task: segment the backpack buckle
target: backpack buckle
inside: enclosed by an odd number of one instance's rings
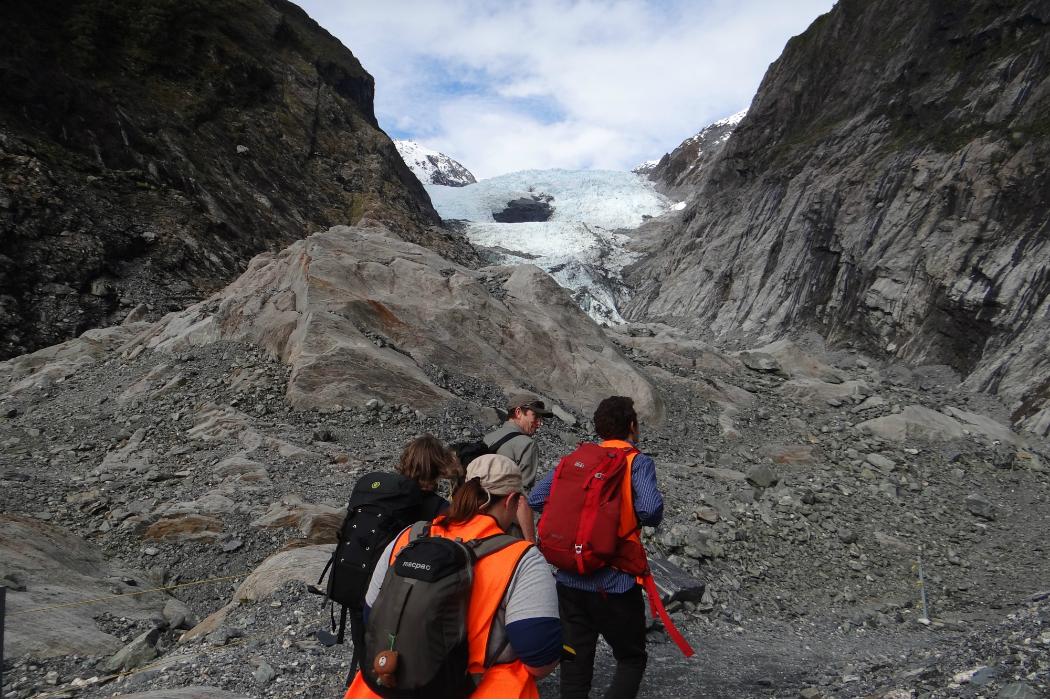
[[[580,555],[582,555],[583,545],[581,544],[575,544],[574,547],[575,554]]]
[[[598,480],[604,479],[604,474],[601,472],[596,472],[594,476],[595,479],[600,479]]]

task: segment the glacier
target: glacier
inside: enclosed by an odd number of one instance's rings
[[[522,171],[494,177],[460,187],[424,185],[442,219],[462,221],[467,238],[483,251],[490,263],[509,265],[531,263],[546,271],[562,286],[569,289],[576,303],[598,323],[617,324],[625,322],[617,308],[628,292],[620,271],[639,256],[627,249],[629,232],[647,220],[673,209],[675,203],[656,191],[650,180],[634,173],[621,171],[551,169]],[[553,209],[550,219],[542,222],[497,223],[492,216],[504,209],[510,201],[523,198],[543,198]]]

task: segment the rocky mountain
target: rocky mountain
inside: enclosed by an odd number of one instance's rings
[[[447,155],[427,148],[413,141],[407,140],[394,140],[395,145],[402,158],[419,180],[424,184],[458,187],[476,183],[474,175],[462,165]]]
[[[286,0],[137,0],[119,3],[97,0],[56,3],[15,0],[0,7],[0,357],[8,357],[73,337],[87,329],[119,321],[131,308],[144,303],[152,319],[206,296],[236,276],[256,252],[279,249],[311,232],[368,218],[383,222],[405,239],[449,251],[450,234],[431,227],[440,222],[425,192],[377,124],[373,109],[373,80],[348,49]]]
[[[655,253],[628,276],[638,290],[627,314],[699,327],[723,339],[770,339],[815,328],[834,343],[851,342],[913,364],[945,364],[959,372],[971,389],[997,394],[1010,404],[1015,425],[1043,434],[1050,432],[1050,271],[1050,131],[1050,4],[985,0],[966,4],[844,0],[789,44],[768,71],[749,110],[716,160],[699,173],[691,206],[650,245]]]
[[[685,195],[694,190],[700,179],[706,165],[713,162],[717,159],[733,131],[747,113],[746,109],[704,127],[701,131],[682,142],[679,146],[656,161],[648,161],[635,168],[633,172],[645,175],[655,182],[661,191],[669,195]]]

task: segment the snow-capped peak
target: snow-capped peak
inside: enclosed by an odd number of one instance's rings
[[[693,184],[707,164],[717,158],[737,127],[749,111],[745,109],[713,122],[682,142],[679,146],[659,160],[655,166],[649,167],[647,162],[633,171],[648,177],[661,185],[665,192],[676,191],[680,196],[686,193],[682,188]]]
[[[717,121],[710,125],[710,127],[732,126],[734,127],[740,123],[746,115],[748,111],[748,107],[730,116]]]
[[[712,141],[719,144],[728,140],[736,126],[742,121],[748,110],[745,109],[728,117],[718,120],[707,126],[699,132],[685,141],[683,145],[694,143]],[[697,155],[703,154],[701,149]]]
[[[639,175],[647,175],[653,171],[660,161],[656,159],[654,160],[647,160],[641,163],[631,170],[632,172]]]
[[[462,165],[447,155],[427,148],[411,140],[394,140],[395,145],[403,160],[422,183],[458,187],[475,183],[476,179],[471,172]]]

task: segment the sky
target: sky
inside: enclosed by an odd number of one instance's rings
[[[830,0],[294,0],[352,51],[376,80],[375,111],[381,127],[393,138],[409,139],[453,157],[481,179],[519,170],[552,168],[629,170],[645,160],[657,159],[708,124],[748,107],[768,65],[779,56],[786,42],[835,4]]]

